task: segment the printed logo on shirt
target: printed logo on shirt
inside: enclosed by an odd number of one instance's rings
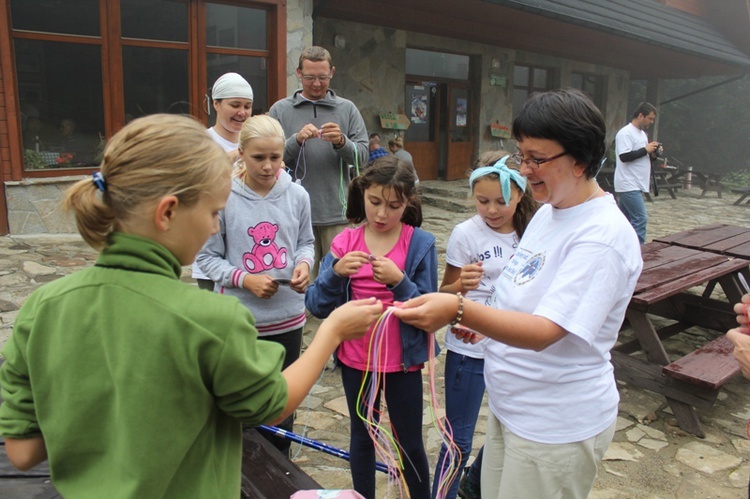
[[[536,275],[540,272],[544,265],[546,258],[546,253],[537,253],[532,255],[530,251],[520,248],[514,255],[503,270],[502,277],[511,280],[517,286],[521,286],[534,279]]]
[[[248,272],[254,274],[273,269],[282,269],[287,267],[287,249],[278,247],[274,241],[278,230],[278,225],[268,222],[262,222],[248,229],[247,233],[253,240],[254,246],[250,252],[243,253],[243,265]]]
[[[503,258],[503,249],[500,245],[495,245],[491,250],[487,250],[482,253],[476,254],[476,261],[482,261],[488,260],[491,258]]]

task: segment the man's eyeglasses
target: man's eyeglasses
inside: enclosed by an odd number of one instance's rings
[[[539,168],[543,164],[551,161],[561,157],[568,154],[566,150],[556,155],[546,158],[538,159],[534,158],[526,159],[523,158],[523,154],[520,152],[515,153],[512,157],[513,159],[519,166],[524,164],[529,167],[534,169]]]
[[[301,79],[306,82],[311,83],[315,81],[316,80],[318,80],[322,83],[326,83],[332,79],[332,75],[313,76],[315,75],[301,75]]]

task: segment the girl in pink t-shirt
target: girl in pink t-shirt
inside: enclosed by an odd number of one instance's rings
[[[354,228],[347,228],[333,240],[330,251],[322,261],[318,278],[307,290],[305,301],[307,309],[317,317],[325,317],[341,304],[359,297],[378,297],[385,306],[437,290],[437,256],[434,236],[418,228],[422,221],[421,205],[415,187],[416,178],[410,166],[394,156],[387,156],[377,160],[350,184],[346,214],[351,223],[366,222]],[[435,341],[434,336],[391,317],[386,326],[387,334],[378,359],[368,359],[368,347],[373,330],[360,340],[342,342],[336,353],[351,418],[350,458],[354,489],[367,498],[375,498],[375,450],[364,422],[356,415],[366,413],[365,409],[356,405],[361,386],[369,387],[371,372],[384,373],[384,392],[391,424],[404,456],[404,476],[411,499],[430,498],[429,469],[422,438],[422,366],[428,359],[428,342]]]

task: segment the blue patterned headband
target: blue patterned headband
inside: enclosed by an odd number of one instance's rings
[[[471,173],[469,181],[472,191],[475,182],[482,177],[494,173],[498,175],[505,204],[508,205],[511,197],[511,187],[510,182],[511,180],[520,188],[522,195],[525,191],[527,180],[518,171],[510,169],[506,166],[506,162],[510,157],[508,154],[491,166],[484,166],[476,169]]]

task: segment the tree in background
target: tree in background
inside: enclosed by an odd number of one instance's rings
[[[733,81],[731,76],[714,77],[686,80],[664,80],[662,100],[665,104],[658,103],[659,125],[658,140],[664,143],[665,153],[670,163],[680,166],[691,166],[700,170],[723,173],[747,170],[750,177],[750,76],[746,75]],[[645,82],[641,80],[631,81],[628,109],[632,109],[641,101],[645,100]],[[704,90],[700,90],[726,81],[729,82]]]

